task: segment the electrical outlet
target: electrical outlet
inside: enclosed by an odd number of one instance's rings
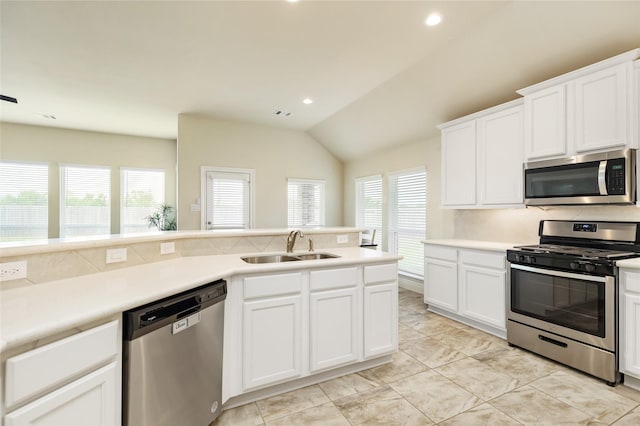
[[[27,261],[18,261],[14,262],[0,263],[0,281],[6,281],[20,279],[27,277]]]
[[[166,242],[164,243],[160,243],[160,254],[162,255],[175,253],[175,243],[173,242]]]
[[[118,249],[110,249],[106,250],[106,264],[114,263],[123,262],[127,260],[127,248],[120,248]]]
[[[337,235],[337,243],[340,244],[344,244],[348,243],[348,235]]]

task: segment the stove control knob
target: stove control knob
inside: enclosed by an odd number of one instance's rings
[[[577,262],[570,262],[570,268],[573,270],[578,270],[580,266],[581,265]]]
[[[591,273],[595,271],[596,267],[596,265],[591,263],[586,263],[584,266],[586,272],[587,272]]]
[[[516,255],[516,261],[520,262],[524,262],[525,260],[525,256],[523,255]]]

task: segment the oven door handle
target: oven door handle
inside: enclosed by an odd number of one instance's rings
[[[606,283],[606,277],[600,276],[590,275],[586,275],[568,272],[546,269],[538,268],[516,264],[511,264],[511,269],[521,270],[523,271],[565,278],[569,278],[579,280]]]

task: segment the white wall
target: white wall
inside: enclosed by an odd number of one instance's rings
[[[0,161],[45,162],[49,164],[49,238],[56,238],[59,234],[59,163],[107,166],[111,167],[111,233],[116,234],[120,232],[120,167],[132,167],[165,169],[165,201],[174,207],[176,203],[176,142],[172,140],[113,134],[1,122],[0,127]]]
[[[386,251],[387,245],[386,239],[388,208],[388,173],[420,167],[425,167],[427,175],[427,206],[426,221],[427,227],[426,238],[453,238],[453,211],[440,208],[441,199],[440,180],[441,169],[440,150],[440,137],[404,144],[394,148],[375,153],[366,157],[345,164],[344,181],[344,200],[345,226],[355,226],[355,184],[354,179],[377,174],[383,174],[383,235],[382,246]]]
[[[342,176],[343,164],[310,136],[304,132],[185,114],[180,114],[178,123],[178,228],[182,230],[200,229],[200,212],[192,212],[190,206],[200,198],[200,166],[206,166],[249,169],[255,169],[255,228],[287,228],[287,178],[325,179],[326,183],[326,207],[325,220],[326,226],[339,226],[343,224],[342,194],[343,190]]]

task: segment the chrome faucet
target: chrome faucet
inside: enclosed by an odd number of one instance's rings
[[[296,238],[298,235],[301,239],[302,238],[304,237],[303,233],[299,230],[295,230],[290,232],[287,238],[287,241],[286,252],[289,253],[293,252],[294,245],[295,245]]]

